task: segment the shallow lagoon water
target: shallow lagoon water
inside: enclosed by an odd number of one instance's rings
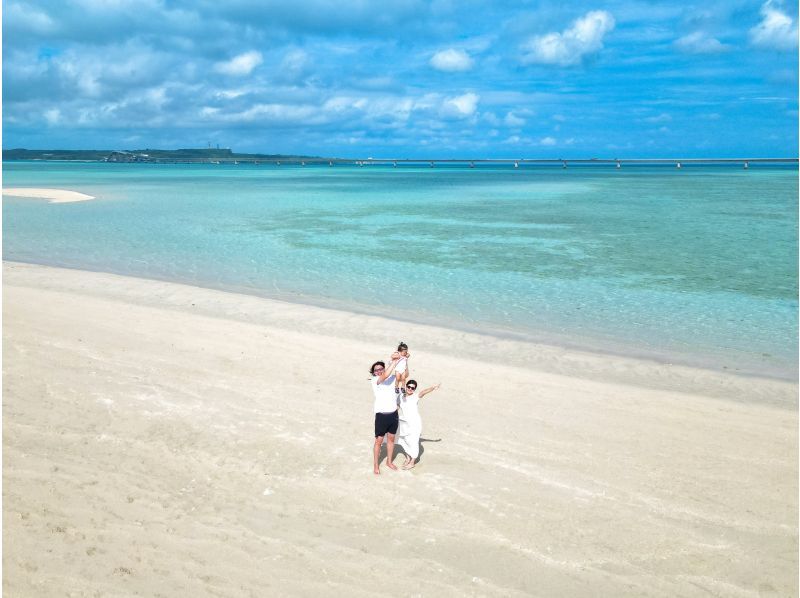
[[[796,167],[686,166],[570,167],[411,167],[369,166],[179,165],[13,162],[4,164],[4,187],[24,186],[65,188],[95,195],[96,201],[66,204],[11,198],[3,199],[3,246],[5,259],[170,280],[366,312],[555,344],[788,378],[797,374],[797,328],[798,182]]]

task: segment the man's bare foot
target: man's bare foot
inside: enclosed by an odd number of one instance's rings
[[[379,469],[380,468],[374,468],[373,474],[374,473],[376,475],[380,475],[381,473]]]
[[[392,463],[388,463],[387,466],[389,468],[396,471],[398,470],[397,466],[396,466]]]
[[[417,463],[411,462],[404,464],[403,467],[404,470],[409,470],[414,468],[416,464]]]

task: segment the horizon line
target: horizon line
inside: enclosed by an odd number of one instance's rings
[[[230,152],[231,159],[242,158],[256,159],[260,155],[264,161],[282,160],[287,158],[294,159],[334,161],[389,162],[519,162],[523,163],[538,162],[610,162],[697,162],[701,161],[712,162],[770,161],[775,162],[800,162],[800,157],[776,156],[699,157],[674,156],[670,157],[571,157],[515,157],[511,156],[501,157],[427,157],[423,156],[389,157],[328,156],[305,153],[293,153],[237,152],[230,148],[187,148],[165,149],[152,148],[130,149],[67,149],[53,148],[33,149],[18,147],[14,148],[2,148],[2,153],[18,151],[31,152],[57,152],[61,153],[76,152],[142,153],[149,152],[180,152],[184,151],[201,152],[210,152],[225,151]]]

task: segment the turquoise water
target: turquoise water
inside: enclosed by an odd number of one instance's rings
[[[795,167],[684,166],[681,170],[668,167],[508,167],[406,167],[169,165],[5,162],[3,187],[21,186],[67,188],[97,196],[97,201],[63,204],[7,197],[3,203],[3,247],[5,259],[157,278],[356,310],[557,344],[782,377],[797,375],[798,172]]]

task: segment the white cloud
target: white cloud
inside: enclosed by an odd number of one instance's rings
[[[517,116],[511,111],[506,114],[504,120],[505,124],[510,127],[520,127],[524,125],[526,121],[523,119]]]
[[[470,70],[473,65],[473,60],[467,53],[461,50],[450,48],[436,53],[430,60],[430,65],[437,70],[448,72],[461,72]]]
[[[363,111],[367,104],[367,100],[365,98],[344,96],[336,96],[326,100],[322,107],[327,112],[341,114],[353,110]]]
[[[288,123],[319,124],[326,121],[315,106],[288,104],[270,103],[268,104],[257,104],[241,112],[228,114],[221,120],[232,122],[271,122],[284,124]]]
[[[553,146],[557,144],[557,142],[555,138],[551,137],[548,136],[543,138],[539,141],[540,145],[545,146]]]
[[[415,107],[414,99],[397,96],[359,97],[353,96],[334,96],[325,101],[321,106],[321,110],[331,122],[345,120],[360,121],[365,118],[374,126],[377,120],[388,126],[392,123],[401,124],[409,119]]]
[[[308,74],[309,68],[311,65],[311,60],[307,52],[298,48],[292,48],[286,53],[281,62],[279,71],[277,75],[277,79],[282,82],[296,84],[302,81]]]
[[[107,45],[101,57],[92,53],[70,49],[52,57],[48,62],[52,74],[58,77],[65,90],[82,98],[93,98],[112,97],[118,101],[123,90],[154,87],[163,80],[163,74],[171,65],[171,60],[168,54],[155,52],[147,47],[140,47],[133,43],[127,42],[121,45]],[[183,73],[172,68],[171,72],[177,80]]]
[[[592,11],[575,21],[570,28],[560,33],[554,32],[541,36],[532,37],[522,48],[525,53],[522,58],[522,64],[530,64],[534,63],[567,66],[579,64],[585,56],[599,51],[603,46],[603,37],[615,27],[615,21],[612,15],[606,11]]]
[[[263,59],[261,53],[257,51],[251,51],[239,55],[228,61],[216,63],[214,69],[218,72],[228,75],[235,76],[245,76],[250,74],[256,67],[262,63]]]
[[[221,90],[215,94],[217,98],[224,99],[234,99],[244,95],[248,92],[243,89],[230,89],[228,90]]]
[[[309,58],[307,53],[301,49],[291,49],[284,57],[281,63],[281,68],[284,69],[300,70],[304,69],[308,62]]]
[[[53,125],[58,124],[61,120],[61,113],[59,109],[54,108],[49,110],[45,111],[44,116],[48,124]]]
[[[777,7],[778,3],[771,0],[767,0],[761,7],[762,22],[750,29],[750,40],[753,45],[767,49],[782,50],[792,50],[798,46],[798,27],[791,17]]]
[[[466,38],[459,40],[459,46],[472,53],[480,53],[489,49],[497,37],[495,34],[484,34],[468,38]]]
[[[730,46],[723,44],[718,40],[701,31],[695,31],[674,41],[677,49],[683,52],[693,54],[715,54],[725,52],[729,50]]]
[[[90,97],[99,97],[102,91],[102,87],[98,79],[103,75],[100,71],[104,65],[98,61],[95,65],[88,65],[78,57],[70,55],[59,57],[57,64],[57,69],[61,77],[65,80],[73,84],[81,96]]]
[[[445,99],[442,105],[442,111],[443,115],[458,118],[465,118],[471,116],[476,112],[479,96],[472,92],[455,97]]]
[[[16,27],[22,30],[31,31],[38,34],[48,34],[54,32],[57,27],[53,20],[47,13],[43,12],[37,8],[26,3],[14,2],[6,5],[5,14],[5,25],[13,24]]]
[[[422,96],[414,98],[413,107],[414,110],[425,111],[430,111],[435,110],[441,106],[441,95],[436,93],[427,93]]]
[[[481,118],[492,126],[499,126],[501,122],[499,118],[492,112],[485,111],[481,113]]]
[[[662,113],[656,116],[645,118],[645,122],[656,123],[669,122],[673,119],[668,113]]]

